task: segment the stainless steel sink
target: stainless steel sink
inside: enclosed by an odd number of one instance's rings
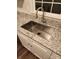
[[[39,36],[47,40],[47,41],[52,40],[53,36],[52,38],[53,33],[52,35],[53,31],[53,28],[48,26],[43,25],[33,21],[31,21],[21,26],[23,28]]]

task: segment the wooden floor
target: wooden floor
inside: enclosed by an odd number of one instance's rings
[[[25,48],[23,47],[19,40],[19,38],[17,38],[17,59],[40,59],[38,58]]]

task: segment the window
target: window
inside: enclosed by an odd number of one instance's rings
[[[52,13],[61,14],[61,0],[35,0],[35,5],[36,9],[35,7],[36,11],[38,7],[43,7],[44,11],[47,12]]]

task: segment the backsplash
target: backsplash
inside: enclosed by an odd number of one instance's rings
[[[34,14],[29,15],[25,13],[18,12],[18,18],[21,19],[20,22],[19,21],[18,19],[19,24],[21,22],[21,23],[25,23],[26,19],[36,19]],[[61,20],[59,19],[48,17],[43,17],[47,20],[51,20],[48,22],[52,22],[53,23],[48,25],[51,25],[57,28],[59,32],[60,31],[61,31],[60,27],[61,29]],[[41,16],[38,17],[41,18]],[[23,20],[23,21],[22,22],[22,20]]]

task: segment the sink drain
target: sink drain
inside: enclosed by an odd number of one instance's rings
[[[42,34],[38,32],[37,35],[38,35]]]

